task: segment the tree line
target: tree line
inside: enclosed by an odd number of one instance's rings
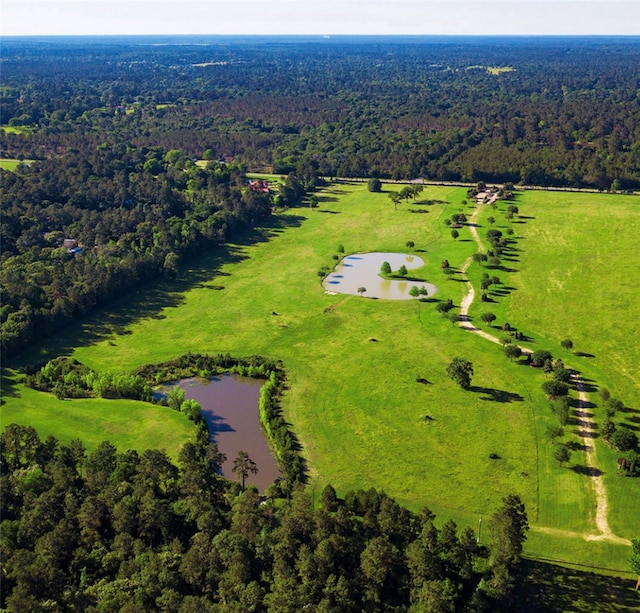
[[[526,510],[517,495],[507,496],[488,522],[488,544],[481,544],[470,528],[461,529],[451,520],[437,527],[432,511],[410,512],[384,493],[373,489],[347,492],[342,499],[329,484],[318,495],[296,488],[288,498],[280,498],[275,488],[260,496],[254,487],[243,488],[217,475],[221,458],[216,446],[205,441],[184,444],[175,463],[162,450],[119,451],[107,441],[88,452],[79,439],[63,444],[52,436],[42,441],[34,428],[9,424],[0,437],[2,589],[1,606],[6,611],[78,610],[89,611],[245,611],[296,611],[308,606],[317,611],[508,611],[519,577],[519,563],[528,525]]]
[[[1,297],[0,318],[3,358],[10,357],[28,345],[53,333],[68,323],[112,302],[135,287],[161,275],[174,280],[181,263],[227,241],[241,230],[251,227],[271,214],[272,194],[250,188],[243,167],[213,163],[202,169],[179,152],[104,143],[101,147],[67,151],[62,155],[42,160],[16,173],[0,171],[3,187],[0,197],[3,212],[0,284]]]

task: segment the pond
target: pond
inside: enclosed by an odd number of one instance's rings
[[[238,480],[236,474],[232,472],[233,462],[239,451],[246,451],[256,464],[258,471],[256,475],[249,474],[246,483],[255,485],[261,493],[280,476],[275,458],[272,454],[262,429],[259,417],[259,396],[263,381],[234,375],[224,375],[209,379],[193,378],[182,380],[178,383],[185,391],[186,398],[195,400],[201,405],[202,413],[208,427],[211,442],[217,444],[220,451],[228,457],[222,468],[222,473],[227,479]]]
[[[407,269],[411,278],[411,270],[424,266],[424,262],[420,257],[402,253],[370,252],[349,255],[342,259],[337,265],[333,272],[324,279],[323,286],[326,291],[336,293],[359,295],[358,289],[363,287],[367,289],[362,295],[366,297],[393,300],[413,300],[409,293],[412,286],[425,287],[429,297],[436,293],[437,287],[431,283],[407,280],[390,280],[384,279],[379,275],[382,264],[387,261],[395,273],[403,264]]]

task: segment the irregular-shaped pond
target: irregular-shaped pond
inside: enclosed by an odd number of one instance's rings
[[[246,483],[255,485],[261,493],[280,476],[276,461],[272,454],[262,429],[259,416],[259,395],[263,381],[234,375],[225,375],[209,379],[191,378],[177,382],[185,391],[186,398],[196,400],[201,406],[202,413],[208,427],[211,442],[216,443],[220,451],[228,457],[222,468],[222,473],[228,480],[238,480],[236,474],[232,472],[233,463],[239,451],[246,451],[258,468],[257,475],[249,474]]]
[[[409,293],[411,286],[424,287],[430,296],[436,293],[437,287],[431,283],[407,280],[386,280],[379,275],[382,264],[387,261],[394,272],[399,270],[403,264],[408,270],[408,277],[411,277],[410,271],[424,266],[424,262],[420,257],[403,253],[369,252],[349,255],[342,259],[337,265],[333,272],[326,277],[323,282],[323,287],[329,292],[358,295],[360,287],[367,290],[360,295],[367,297],[394,300],[408,300],[412,299]]]

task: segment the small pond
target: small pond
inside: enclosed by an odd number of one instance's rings
[[[425,287],[429,297],[436,293],[437,287],[430,283],[407,280],[390,280],[384,279],[379,275],[382,264],[386,261],[390,264],[391,268],[395,273],[403,264],[407,269],[409,278],[412,270],[424,266],[424,261],[418,256],[400,253],[370,252],[349,255],[342,259],[333,271],[323,280],[323,287],[329,292],[358,295],[358,289],[362,287],[367,289],[362,295],[366,297],[393,300],[411,300],[409,293],[412,286]]]
[[[239,451],[246,451],[259,469],[257,475],[249,474],[246,483],[254,485],[263,493],[280,475],[275,461],[261,427],[259,416],[259,396],[263,381],[234,375],[223,375],[209,379],[194,378],[182,380],[178,383],[185,391],[186,398],[195,400],[201,405],[202,413],[208,427],[211,442],[216,443],[220,451],[228,457],[222,468],[223,475],[230,480],[238,480],[232,470],[234,461]]]

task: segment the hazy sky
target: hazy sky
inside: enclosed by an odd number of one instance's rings
[[[48,34],[390,34],[640,34],[640,0],[171,0],[0,0],[0,35]]]

